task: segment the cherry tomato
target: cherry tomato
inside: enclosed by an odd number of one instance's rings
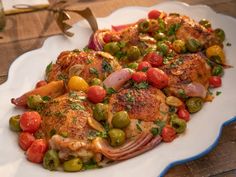
[[[150,84],[159,89],[161,89],[167,86],[168,86],[168,79],[169,81],[167,74],[163,71],[157,68],[149,68],[147,72],[147,79]]]
[[[146,55],[145,55],[143,60],[149,62],[153,67],[157,67],[163,65],[163,57],[157,53],[155,52],[151,52],[149,53]]]
[[[176,132],[174,128],[168,125],[166,126],[162,129],[161,137],[162,136],[164,142],[169,142],[173,141],[176,137]]]
[[[21,132],[19,135],[19,137],[18,141],[19,145],[23,150],[27,150],[35,140],[35,137],[30,133],[26,132]]]
[[[180,108],[177,113],[178,113],[178,117],[186,121],[189,121],[190,119],[190,114],[186,109],[182,108]]]
[[[210,88],[211,87],[216,88],[221,86],[222,85],[222,81],[220,76],[211,76],[209,79]]]
[[[31,145],[28,149],[26,153],[27,159],[32,162],[37,163],[41,163],[43,160],[44,155],[47,149],[47,144],[46,140],[42,139],[36,139]]]
[[[30,111],[32,112],[26,112],[21,115],[20,120],[20,126],[22,130],[26,132],[33,133],[37,131],[40,126],[42,119],[41,121],[41,117],[38,112],[34,111]]]
[[[151,10],[148,14],[148,18],[151,19],[158,19],[160,17],[161,13],[160,11],[156,10]]]
[[[134,72],[136,73],[132,74],[132,78],[135,82],[139,83],[144,82],[147,80],[147,75],[143,72]]]
[[[112,41],[112,34],[108,33],[106,33],[103,37],[103,41],[106,43],[108,43]]]
[[[146,71],[150,68],[152,67],[150,63],[146,61],[142,61],[144,62],[140,62],[137,69],[139,71]]]
[[[47,85],[47,82],[44,80],[42,80],[38,82],[37,83],[35,87],[36,88],[43,87],[41,86]]]
[[[106,91],[103,87],[95,85],[96,86],[93,86],[89,87],[87,94],[88,99],[92,102],[95,103],[97,103],[102,102],[106,95]]]

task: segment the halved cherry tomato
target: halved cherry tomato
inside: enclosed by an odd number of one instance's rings
[[[27,150],[35,140],[35,137],[30,133],[26,132],[21,132],[19,135],[19,137],[18,141],[19,145],[23,150]]]
[[[108,43],[112,41],[112,34],[110,33],[106,33],[103,37],[103,41],[106,43]]]
[[[155,87],[159,89],[161,89],[167,86],[168,86],[168,81],[169,79],[166,73],[163,71],[157,68],[149,68],[147,72],[147,79],[150,84]]]
[[[169,142],[173,141],[176,137],[176,132],[174,128],[168,125],[166,125],[162,130],[162,131],[161,135],[164,142]]]
[[[160,17],[161,13],[160,11],[156,10],[151,10],[148,14],[148,18],[151,19],[158,19]]]
[[[186,121],[189,121],[190,119],[190,114],[186,109],[182,108],[180,108],[177,113],[178,113],[178,117]]]
[[[150,63],[146,61],[142,61],[144,62],[140,62],[137,69],[139,71],[146,71],[150,68],[152,67]]]
[[[138,83],[145,82],[147,79],[147,75],[143,72],[136,72],[132,75],[132,79],[136,82]]]
[[[32,162],[37,163],[41,163],[43,160],[43,158],[47,149],[47,144],[46,140],[42,139],[36,139],[31,145],[28,149],[26,153],[27,159]]]
[[[209,79],[210,88],[211,87],[216,88],[221,86],[222,85],[222,81],[220,76],[211,76]]]
[[[163,57],[157,53],[155,52],[152,52],[148,53],[148,54],[144,56],[143,60],[149,62],[153,67],[157,67],[163,65]]]
[[[26,132],[33,133],[37,131],[40,126],[42,119],[41,121],[41,117],[38,112],[34,111],[30,111],[32,112],[26,112],[21,115],[20,120],[20,126],[22,130]]]
[[[88,99],[92,102],[95,103],[99,103],[103,101],[106,95],[106,91],[103,87],[95,85],[96,86],[93,86],[89,87],[87,94]]]
[[[41,87],[48,84],[47,83],[45,80],[40,80],[42,81],[37,82],[35,88],[37,88]]]

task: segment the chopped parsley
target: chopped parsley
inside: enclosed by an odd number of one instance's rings
[[[68,78],[68,76],[64,74],[60,74],[56,77],[60,80],[66,81]]]
[[[89,68],[89,72],[92,74],[96,75],[96,77],[99,77],[99,74],[97,69],[95,68]]]
[[[66,116],[61,112],[59,110],[57,113],[56,111],[53,115],[59,118]]]
[[[166,122],[165,121],[158,120],[154,122],[159,128],[160,134],[162,130],[165,126],[166,124]]]
[[[51,100],[51,97],[47,96],[43,96],[42,99],[43,101],[47,101],[46,102]]]
[[[106,91],[108,95],[110,95],[116,93],[117,93],[116,90],[110,87],[111,88],[107,88]]]
[[[142,129],[140,125],[140,119],[136,124],[136,128],[140,131],[142,131]]]
[[[70,108],[73,110],[85,110],[85,107],[81,105],[80,104],[75,102],[71,102],[70,104]]]
[[[51,62],[47,65],[46,70],[46,75],[48,75],[52,68],[53,63]]]
[[[181,25],[178,23],[174,24],[173,23],[170,27],[168,32],[167,33],[168,36],[174,35],[178,29],[179,29]]]
[[[109,72],[109,73],[113,71],[113,69],[109,62],[108,62],[105,60],[103,60],[102,63],[102,68],[103,72]]]
[[[133,87],[134,85],[134,88],[139,89],[146,89],[150,86],[149,85],[147,82],[143,82],[139,83],[134,83]]]
[[[126,101],[130,102],[134,102],[135,100],[135,98],[129,93],[131,92],[129,92],[125,94],[125,97]]]
[[[90,140],[92,140],[96,138],[97,137],[107,138],[108,136],[107,131],[99,132],[94,130],[90,130],[92,131],[89,131],[87,138]]]
[[[226,46],[231,46],[232,44],[228,42],[227,41]]]
[[[165,24],[163,20],[164,19],[158,18],[159,30],[157,31],[161,32],[165,32]]]
[[[185,92],[185,90],[181,89],[180,88],[177,92],[178,96],[181,98],[187,98],[187,96]]]
[[[50,137],[51,137],[56,134],[56,129],[52,128],[54,129],[51,129],[50,133]]]
[[[76,117],[72,117],[72,123],[75,125],[77,121],[77,118]]]
[[[217,91],[216,94],[216,96],[219,96],[222,92],[221,91]]]
[[[149,131],[154,135],[152,136],[156,136],[160,134],[161,132],[159,128],[155,127],[156,128],[153,128]]]

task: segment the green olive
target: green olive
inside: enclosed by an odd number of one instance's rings
[[[215,76],[222,76],[224,72],[224,70],[222,66],[221,65],[217,65],[213,67],[212,71],[212,75]]]
[[[186,52],[186,48],[185,43],[183,40],[175,40],[173,43],[173,49],[178,53],[185,53]]]
[[[191,97],[193,98],[189,98],[186,102],[186,105],[188,109],[189,112],[192,113],[198,112],[200,109],[201,111],[201,109],[203,105],[203,99],[198,97]]]
[[[33,96],[29,96],[27,100],[27,106],[32,109],[37,109],[42,106],[43,100],[41,96],[39,95],[31,95]]]
[[[102,83],[102,81],[101,80],[97,78],[93,78],[90,83],[90,85],[101,85]]]
[[[200,20],[199,24],[200,24],[206,28],[211,28],[211,24],[208,20],[204,19],[203,19],[201,20]]]
[[[166,35],[164,33],[160,32],[159,32],[155,34],[154,37],[157,41],[161,41],[166,39]]]
[[[192,38],[192,39],[187,40],[186,45],[187,49],[191,52],[196,52],[200,50],[202,46],[200,42],[197,40]]]
[[[169,48],[166,44],[162,42],[158,42],[157,45],[157,49],[164,57],[168,52]]]
[[[138,28],[139,32],[140,32],[144,33],[149,31],[150,27],[150,24],[148,20],[144,20],[142,21],[138,24]]]
[[[94,108],[93,113],[94,118],[98,121],[102,121],[107,120],[108,116],[108,105],[100,103],[99,103],[97,104],[96,104]]]
[[[119,129],[111,129],[108,133],[108,134],[110,138],[111,142],[110,141],[111,146],[115,146],[113,147],[119,146],[123,144],[124,144],[125,140],[125,132],[123,130]]]
[[[183,133],[185,130],[187,125],[185,120],[178,118],[173,118],[172,120],[171,118],[170,124],[175,130],[177,133]]]
[[[9,120],[9,125],[11,130],[15,132],[17,132],[21,131],[20,124],[20,115],[15,115],[17,116],[12,116]]]
[[[136,46],[131,46],[127,51],[127,58],[131,61],[133,61],[139,59],[139,58],[141,55],[141,53],[138,47]]]
[[[112,42],[108,43],[104,45],[104,50],[103,48],[104,51],[109,53],[113,55],[115,55],[119,50],[120,52],[120,48],[118,43],[116,42]]]
[[[216,35],[220,40],[222,43],[225,39],[225,33],[222,29],[218,28],[214,30],[214,32]]]
[[[122,128],[120,129],[125,128],[130,124],[130,121],[128,113],[125,111],[121,111],[116,113],[115,114],[112,119],[112,124],[114,128]]]
[[[75,158],[64,162],[63,167],[64,171],[71,172],[76,172],[81,170],[83,166],[83,164],[80,158]]]
[[[43,160],[43,164],[44,168],[45,168],[51,171],[56,170],[57,170],[58,166],[59,168],[60,162],[59,157],[57,152],[56,151],[51,149],[52,150],[48,150],[45,155]]]
[[[133,69],[137,69],[138,65],[138,63],[134,62],[133,63],[129,63],[127,66],[128,68]]]

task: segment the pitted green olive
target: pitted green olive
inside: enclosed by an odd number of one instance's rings
[[[83,166],[83,164],[80,158],[75,158],[64,162],[63,167],[64,171],[71,172],[76,172],[81,170]]]
[[[120,129],[125,128],[130,124],[130,121],[128,113],[125,111],[121,111],[116,113],[115,113],[112,119],[112,124],[114,128],[122,128]]]
[[[124,144],[125,140],[125,132],[123,130],[119,129],[111,129],[108,133],[108,134],[110,138],[110,142],[111,146],[115,146],[113,147],[119,146],[123,144]]]
[[[108,114],[108,105],[100,103],[96,104],[93,111],[93,115],[96,120],[99,121],[107,120]]]
[[[54,150],[48,150],[45,155],[43,160],[43,164],[44,168],[45,168],[51,171],[56,170],[57,170],[58,166],[59,168],[60,163],[59,156],[58,158],[58,153]]]
[[[201,111],[201,109],[203,105],[203,99],[198,97],[192,97],[194,98],[190,98],[186,101],[186,105],[187,107],[189,112],[192,113],[198,112],[200,109]]]

